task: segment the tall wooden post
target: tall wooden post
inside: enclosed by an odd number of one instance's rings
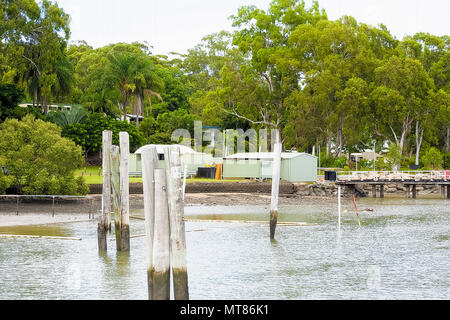
[[[340,229],[341,223],[341,185],[338,185],[338,196],[337,194],[338,200],[338,226]]]
[[[182,174],[180,156],[180,150],[178,146],[170,146],[164,150],[167,185],[167,192],[169,213],[170,229],[170,244],[174,295],[176,300],[189,300],[188,287],[188,280],[186,256],[186,243],[185,234],[184,211],[183,191],[181,178]]]
[[[143,192],[144,200],[145,227],[147,238],[147,246],[148,250],[147,259],[148,257],[147,266],[148,296],[148,300],[154,300],[153,286],[153,273],[152,269],[153,265],[153,251],[154,231],[155,209],[155,182],[154,171],[158,166],[158,159],[156,149],[157,148],[153,147],[149,149],[144,149],[141,155],[142,159]]]
[[[121,204],[120,189],[120,151],[118,146],[113,145],[111,149],[111,156],[110,154],[111,161],[111,178],[112,200],[112,208],[115,227],[116,243],[116,248],[120,248],[120,229],[119,225],[120,217]]]
[[[405,188],[406,198],[409,198],[410,196],[410,185],[405,185]]]
[[[119,221],[120,243],[117,249],[119,251],[128,251],[130,250],[129,209],[129,141],[129,136],[127,132],[119,132],[120,146],[120,202]]]
[[[376,185],[374,185],[376,184],[372,185],[372,197],[375,198],[376,198]]]
[[[153,242],[153,252],[152,265],[150,269],[150,276],[152,280],[153,290],[153,300],[170,300],[170,252],[169,221],[167,195],[165,169],[154,169],[155,186],[155,212]]]
[[[110,157],[112,142],[112,131],[104,130],[102,136],[102,162],[103,174],[102,209],[102,214],[99,220],[98,227],[98,246],[99,250],[103,251],[107,251],[107,242],[106,240],[107,232],[110,231],[111,199],[111,186],[110,161]]]
[[[450,199],[450,185],[448,185],[447,188],[447,199]]]
[[[281,157],[282,145],[280,140],[280,134],[278,130],[276,130],[276,140],[274,145],[272,175],[272,188],[271,195],[270,228],[270,239],[274,239],[276,226],[277,225],[278,209],[279,188],[281,169]]]
[[[381,184],[380,187],[380,198],[384,198],[384,185]]]

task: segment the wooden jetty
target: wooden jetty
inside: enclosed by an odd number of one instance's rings
[[[341,173],[337,176],[336,183],[339,186],[351,186],[355,187],[360,184],[372,185],[372,196],[376,199],[377,189],[378,186],[380,199],[384,197],[384,187],[389,184],[401,184],[405,186],[405,194],[407,198],[416,198],[418,193],[417,186],[431,185],[440,186],[442,198],[450,199],[450,170],[443,170],[439,171],[401,171],[397,172],[389,171],[383,171],[369,172],[367,171],[351,172],[347,174]]]

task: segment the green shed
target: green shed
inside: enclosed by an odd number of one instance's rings
[[[272,177],[272,173],[273,153],[267,152],[259,152],[257,153],[239,153],[225,157],[223,163],[223,178],[261,178],[263,179]],[[281,180],[292,182],[315,182],[317,179],[317,157],[307,153],[287,152],[281,153]]]

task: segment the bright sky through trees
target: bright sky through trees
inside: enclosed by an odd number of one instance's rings
[[[58,4],[72,17],[71,28],[71,40],[84,40],[94,47],[99,47],[112,43],[122,42],[145,41],[154,47],[154,54],[165,54],[172,52],[184,53],[189,49],[200,43],[202,37],[221,30],[231,30],[231,23],[228,17],[237,13],[237,8],[244,5],[255,5],[259,8],[266,9],[271,0],[153,0],[149,1],[137,0],[57,0]],[[446,34],[450,31],[450,21],[447,16],[450,11],[450,1],[446,0],[338,0],[319,0],[320,7],[325,9],[330,20],[335,20],[345,14],[353,16],[358,21],[374,25],[381,23],[385,24],[392,34],[400,40],[406,35],[412,35],[418,32],[425,32],[440,36]],[[306,0],[308,6],[312,1]]]

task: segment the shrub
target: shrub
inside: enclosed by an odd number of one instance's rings
[[[442,169],[444,161],[443,160],[443,156],[440,151],[436,148],[434,147],[430,147],[425,153],[422,158],[422,161],[426,169],[433,170]]]
[[[391,170],[396,171],[398,171],[401,165],[402,161],[401,148],[396,144],[392,143],[389,147],[388,151],[386,155],[386,161]]]
[[[14,188],[19,194],[53,195],[84,195],[88,193],[88,187],[82,179],[75,178],[74,171],[82,167],[83,159],[80,147],[68,139],[61,137],[61,130],[57,125],[37,119],[28,114],[20,121],[16,119],[7,119],[0,127],[0,156],[8,173],[8,187]]]

